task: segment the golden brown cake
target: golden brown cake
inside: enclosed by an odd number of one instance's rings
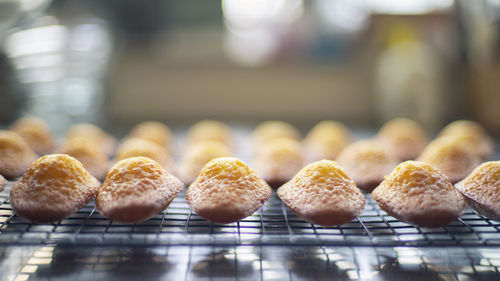
[[[459,181],[466,177],[471,171],[481,163],[481,158],[473,151],[469,149],[469,146],[462,141],[462,137],[455,137],[451,136],[449,137],[441,137],[429,143],[422,153],[418,158],[418,160],[428,163],[448,176],[451,182],[454,183]]]
[[[438,137],[451,136],[464,136],[468,138],[468,141],[472,143],[471,148],[478,153],[480,157],[485,158],[491,157],[494,152],[494,144],[492,138],[488,135],[484,129],[480,124],[473,121],[467,120],[459,120],[452,122],[442,129]]]
[[[376,136],[379,141],[386,147],[387,151],[402,161],[414,159],[422,152],[426,145],[428,140],[426,134],[419,124],[412,120],[404,118],[396,118],[386,123],[379,131]]]
[[[271,196],[271,188],[259,177],[255,171],[240,160],[232,157],[216,158],[207,163],[196,180],[190,185],[186,193],[186,199],[192,210],[202,217],[215,222],[222,223],[228,223],[237,221],[250,215],[262,206]]]
[[[482,164],[473,170],[473,172],[463,180],[455,185],[455,186],[465,197],[470,206],[480,214],[496,221],[500,221],[500,161],[490,161]]]
[[[332,160],[336,159],[341,151],[345,148],[339,141],[336,137],[332,136],[326,136],[322,138],[312,141],[305,141],[305,156],[308,162],[313,162],[325,159],[326,160]]]
[[[334,160],[338,155],[351,141],[350,132],[345,126],[338,122],[329,120],[325,120],[320,122],[311,129],[304,140],[305,144],[305,148],[308,160],[313,162],[324,159],[330,160]]]
[[[3,190],[7,184],[7,180],[1,175],[0,176],[0,191],[4,191]]]
[[[331,120],[324,120],[315,125],[307,134],[305,140],[307,142],[311,141],[313,142],[317,140],[321,140],[325,138],[329,139],[330,138],[334,137],[343,148],[351,143],[351,134],[348,128],[339,122]]]
[[[358,187],[368,192],[370,192],[381,183],[385,176],[389,174],[399,163],[398,159],[384,149],[378,142],[371,140],[367,140],[365,141],[359,141],[350,145],[342,151],[336,160],[346,171],[350,178],[352,178]]]
[[[172,135],[170,130],[167,126],[160,122],[156,121],[146,121],[137,125],[131,130],[129,134],[129,138],[138,138],[143,139],[154,142],[163,147],[167,149],[167,151],[171,151],[173,146],[173,140]]]
[[[40,155],[44,155],[52,152],[54,148],[54,139],[51,132],[49,126],[42,119],[34,117],[24,117],[19,119],[11,125],[10,129],[16,133],[24,139],[32,149],[36,153]]]
[[[155,161],[159,164],[164,168],[168,170],[170,169],[170,157],[166,149],[156,143],[143,139],[131,138],[124,141],[118,148],[116,154],[116,162],[127,158],[140,156],[147,157]]]
[[[305,164],[301,143],[293,139],[282,138],[280,139],[276,139],[270,140],[266,143],[261,145],[257,153],[254,164],[258,174],[273,188],[277,188],[292,178]]]
[[[107,156],[94,141],[91,141],[85,138],[80,138],[74,137],[66,141],[57,149],[57,153],[67,154],[75,158],[80,161],[90,174],[95,177],[100,181],[104,180],[108,171],[111,166],[111,164]]]
[[[24,217],[34,222],[45,223],[58,221],[70,216],[85,206],[94,198],[100,186],[99,181],[90,175],[79,161],[72,157],[64,154],[55,154],[45,156],[39,159],[32,164],[20,180],[13,185],[10,195],[10,202],[13,209],[17,215]]]
[[[357,187],[354,182],[336,162],[329,160],[322,160],[310,164],[305,167],[291,180],[279,188],[277,193],[286,206],[299,216],[312,223],[327,226],[344,224],[359,216],[363,210],[365,205],[365,200],[363,195]]]
[[[182,189],[183,185],[180,180],[170,174],[154,161],[145,157],[133,157],[120,161],[111,168],[98,194],[96,201],[96,206],[100,213],[114,220],[122,222],[138,222],[147,220],[167,208],[170,203]]]
[[[264,144],[274,139],[281,138],[287,138],[295,140],[300,140],[301,136],[298,130],[290,124],[282,121],[276,121],[267,121],[263,122],[257,126],[254,130],[252,134],[252,140],[254,147],[259,148],[259,146]]]
[[[227,157],[232,156],[231,149],[226,145],[219,142],[209,141],[194,144],[188,147],[186,153],[183,158],[179,166],[179,175],[185,184],[189,184],[193,182],[200,173],[202,169],[210,160],[221,157]]]
[[[231,147],[232,143],[232,139],[231,130],[229,126],[219,121],[211,120],[203,120],[198,122],[190,127],[187,133],[187,139],[188,143],[193,144],[206,141],[213,141],[220,142]]]
[[[12,179],[21,176],[31,164],[37,159],[37,155],[21,137],[15,133],[10,131],[0,130],[0,174],[9,179]]]
[[[66,138],[69,139],[76,137],[81,138],[85,138],[90,140],[96,142],[104,153],[108,155],[112,155],[114,151],[116,144],[116,139],[98,127],[92,124],[88,123],[80,123],[74,125],[69,128],[66,134]]]
[[[465,199],[452,185],[447,176],[437,170],[427,163],[419,161],[407,161],[398,165],[390,175],[386,176],[384,180],[371,194],[372,198],[379,204],[380,208],[384,210],[389,214],[402,221],[424,227],[437,227],[446,225],[455,220],[461,215],[466,206]]]

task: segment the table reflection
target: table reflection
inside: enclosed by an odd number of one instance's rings
[[[56,245],[44,246],[11,246],[0,248],[0,269],[2,280],[139,280],[308,280],[499,280],[500,252],[497,248],[460,248],[456,247],[438,248],[424,248],[402,247],[393,248],[375,247],[358,247],[248,246],[226,247],[191,246],[147,247],[77,247]]]

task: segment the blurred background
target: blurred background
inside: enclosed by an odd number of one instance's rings
[[[160,120],[172,125],[208,118],[234,122],[256,123],[268,119],[278,119],[292,122],[304,130],[323,119],[336,119],[352,127],[373,128],[394,117],[409,117],[418,121],[432,133],[453,119],[473,119],[483,124],[491,134],[500,135],[500,0],[259,0],[142,0],[96,0],[88,1],[66,0],[0,0],[0,123],[5,125],[24,114],[40,116],[51,124],[56,131],[63,131],[70,123],[86,121],[96,123],[111,129],[117,124],[128,124],[150,119]]]

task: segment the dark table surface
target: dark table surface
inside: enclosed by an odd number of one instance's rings
[[[118,247],[100,246],[64,246],[53,244],[36,246],[0,246],[0,279],[5,280],[130,280],[134,279],[149,280],[499,280],[500,252],[497,247],[438,247],[427,247],[423,248],[403,247],[289,246],[172,246],[139,247],[123,246]]]

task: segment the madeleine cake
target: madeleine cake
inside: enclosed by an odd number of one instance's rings
[[[428,140],[424,131],[419,124],[412,120],[404,118],[396,118],[386,123],[378,132],[376,138],[386,147],[387,151],[402,161],[414,159],[422,152],[426,145]]]
[[[164,124],[160,122],[156,121],[146,121],[139,124],[132,128],[128,135],[129,138],[138,138],[143,139],[154,142],[163,147],[167,149],[167,151],[171,151],[173,146],[173,139],[172,134],[169,128]]]
[[[446,225],[455,220],[461,215],[466,206],[465,199],[452,185],[448,177],[427,163],[419,161],[407,161],[398,165],[371,194],[372,198],[379,204],[380,208],[384,210],[389,214],[402,221],[424,227],[437,227]]]
[[[268,142],[271,140],[281,138],[287,138],[295,140],[300,140],[301,136],[299,132],[295,127],[288,123],[281,121],[277,121],[273,120],[263,122],[257,126],[254,130],[252,134],[252,140],[254,147],[259,148],[259,146]]]
[[[334,160],[343,149],[351,142],[351,138],[349,130],[339,122],[330,120],[326,120],[318,123],[309,131],[304,140],[307,159],[313,162],[324,159],[330,160]]]
[[[438,137],[451,136],[467,136],[469,140],[473,144],[470,148],[477,152],[479,156],[483,158],[487,158],[492,156],[494,152],[494,144],[492,139],[487,133],[483,127],[478,123],[473,121],[467,120],[458,120],[452,122],[442,129]]]
[[[480,214],[488,218],[498,221],[500,221],[500,161],[489,161],[491,162],[486,162],[475,168],[470,175],[469,175],[463,180],[455,185],[455,186],[466,198],[469,205]]]
[[[20,176],[24,173],[31,163],[37,159],[37,155],[24,140],[20,136],[13,132],[4,130],[0,130],[0,174],[9,179],[12,179]]]
[[[464,178],[476,167],[481,163],[481,158],[462,141],[463,138],[459,136],[457,137],[449,136],[451,137],[440,137],[428,144],[422,153],[418,158],[418,160],[430,164],[435,168],[447,175],[452,183],[456,183]]]
[[[180,178],[182,179],[184,183],[189,184],[193,182],[200,173],[203,168],[210,160],[221,157],[227,157],[232,156],[231,149],[226,145],[220,142],[210,141],[206,141],[193,144],[187,148],[186,153],[182,159],[178,170]]]
[[[96,206],[100,213],[114,220],[122,222],[132,223],[146,220],[166,209],[170,203],[182,189],[183,185],[181,181],[169,173],[160,165],[149,158],[143,157],[133,157],[120,161],[111,168],[98,194],[96,201]]]
[[[42,223],[46,223],[58,221],[70,216],[88,204],[95,196],[100,186],[100,182],[89,173],[77,159],[65,154],[54,154],[44,156],[33,163],[20,180],[14,183],[10,195],[10,204],[17,215],[24,217],[34,222]]]
[[[47,123],[41,119],[36,117],[24,117],[19,119],[11,125],[10,129],[16,133],[24,139],[32,149],[36,153],[40,155],[44,155],[52,152],[54,148],[54,138]]]
[[[357,141],[345,148],[340,154],[336,160],[345,170],[347,173],[354,181],[359,188],[364,190],[370,192],[381,183],[385,176],[389,174],[399,163],[398,159],[393,155],[387,152],[385,148],[381,146],[378,142],[371,140]]]
[[[6,179],[1,175],[0,176],[0,191],[4,191],[3,190],[7,184],[8,183]]]
[[[230,127],[224,123],[219,121],[213,120],[203,120],[198,122],[190,127],[187,133],[187,142],[190,144],[194,144],[200,142],[209,141],[213,141],[220,142],[228,146],[232,146],[232,136]]]
[[[279,188],[277,192],[278,195],[286,206],[299,216],[312,223],[327,226],[344,224],[359,216],[364,208],[366,200],[354,182],[336,162],[329,160],[322,160],[310,164],[306,166],[291,180]]]
[[[335,138],[339,144],[343,147],[345,147],[351,143],[351,134],[349,129],[341,123],[333,120],[323,120],[314,126],[307,134],[305,138],[305,142],[314,142],[317,140],[321,140],[325,138]]]
[[[194,212],[206,219],[219,223],[228,223],[235,222],[249,216],[261,207],[271,196],[271,189],[264,180],[261,179],[253,169],[237,158],[228,157],[214,159],[207,163],[200,174],[187,190],[186,195],[186,200]]]
[[[111,166],[111,162],[109,160],[107,156],[95,142],[90,140],[86,138],[81,138],[75,137],[65,141],[57,150],[57,153],[67,154],[75,158],[82,163],[89,173],[100,181],[104,180],[108,171]]]
[[[167,170],[171,169],[170,165],[171,160],[168,152],[165,147],[161,146],[154,142],[149,141],[144,139],[135,138],[131,138],[124,141],[117,149],[116,154],[115,160],[119,161],[127,158],[140,156],[147,157],[155,161]]]
[[[293,139],[282,138],[270,140],[266,143],[261,145],[258,150],[254,163],[257,172],[271,187],[276,188],[280,186],[292,178],[305,164],[301,143]]]
[[[92,124],[88,123],[79,123],[74,125],[69,128],[66,134],[66,138],[69,139],[74,138],[72,137],[86,138],[95,142],[98,144],[102,151],[108,155],[112,155],[114,151],[116,144],[116,139],[112,136],[107,133],[100,128]]]

